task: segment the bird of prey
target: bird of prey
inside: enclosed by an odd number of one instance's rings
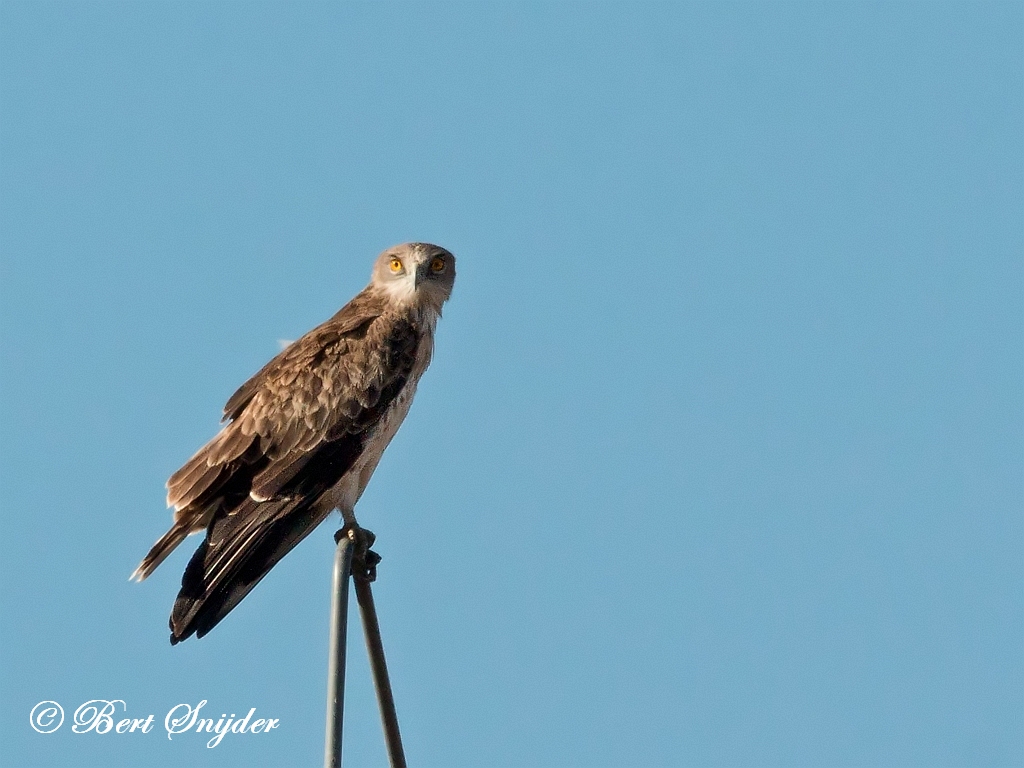
[[[207,633],[232,610],[283,556],[337,508],[348,525],[355,525],[354,508],[384,452],[407,414],[419,380],[431,360],[435,326],[455,281],[455,256],[437,245],[410,242],[382,252],[375,263],[370,284],[330,319],[288,346],[234,393],[224,408],[225,427],[167,480],[168,505],[174,508],[174,525],[155,544],[131,577],[142,582],[189,533],[205,532],[205,537],[186,567],[170,619],[171,644]]]

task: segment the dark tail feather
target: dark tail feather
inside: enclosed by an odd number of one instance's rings
[[[316,514],[306,505],[295,508],[295,502],[289,502],[284,509],[278,508],[277,514],[257,526],[245,525],[238,526],[233,516],[216,521],[211,525],[206,538],[194,554],[183,575],[182,584],[170,616],[171,644],[177,644],[194,634],[201,638],[211,630],[248,594],[276,563],[323,520],[324,516]],[[236,530],[226,533],[215,529],[222,523],[226,526],[236,524]]]
[[[131,575],[130,580],[140,582],[146,579],[186,537],[189,533],[187,525],[175,523],[170,530],[161,537],[153,546],[150,551]]]

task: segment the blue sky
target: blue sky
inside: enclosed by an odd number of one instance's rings
[[[407,239],[439,242],[459,256],[459,277],[415,405],[357,509],[384,557],[376,592],[409,762],[425,766],[1007,766],[1024,764],[1024,11],[1019,3],[396,4],[310,3],[5,3],[0,6],[0,574],[0,749],[6,766],[273,766],[318,764],[322,753],[332,524],[313,532],[209,637],[170,647],[165,624],[193,538],[140,587],[126,578],[169,521],[162,484],[215,430],[226,397],[280,348],[334,312],[365,284],[375,254]],[[36,734],[27,721],[36,702],[55,699],[69,712],[90,699],[124,699],[130,717],[156,716],[151,734]],[[385,757],[364,654],[353,634],[347,703],[346,764],[381,765]],[[203,700],[210,711],[280,718],[275,732],[228,738],[212,750],[192,733],[168,741],[160,724],[171,706]]]

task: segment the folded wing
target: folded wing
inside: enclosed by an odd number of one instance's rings
[[[174,526],[154,546],[134,575],[145,579],[188,533],[205,530],[207,535],[187,566],[171,618],[172,643],[210,631],[255,585],[272,566],[323,520],[328,511],[316,502],[356,465],[372,434],[407,383],[415,360],[418,336],[410,322],[387,313],[384,300],[365,290],[331,319],[285,349],[239,389],[225,404],[226,427],[168,480],[168,503],[175,508]]]

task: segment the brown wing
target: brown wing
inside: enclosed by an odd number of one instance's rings
[[[232,421],[168,480],[168,504],[176,508],[175,521],[189,522],[190,515],[201,530],[206,526],[203,501],[213,500],[240,472],[251,480],[247,491],[264,499],[271,498],[289,478],[300,471],[330,430],[358,419],[363,411],[372,409],[383,388],[383,380],[400,362],[383,358],[402,350],[391,349],[399,340],[384,339],[382,329],[370,335],[370,327],[385,311],[384,299],[365,290],[328,321],[306,334],[275,357],[231,396],[224,407],[224,418]],[[408,329],[394,328],[399,337]]]
[[[313,510],[320,496],[338,482],[360,456],[369,435],[406,384],[415,359],[419,335],[408,321],[387,313],[384,299],[365,290],[330,320],[293,343],[240,388],[228,401],[224,415],[232,421],[168,481],[168,501],[175,506],[175,524],[136,571],[144,579],[188,532],[205,529],[207,535],[187,567],[171,618],[172,642],[177,642],[197,631],[202,636],[236,605],[281,557],[322,521]]]

